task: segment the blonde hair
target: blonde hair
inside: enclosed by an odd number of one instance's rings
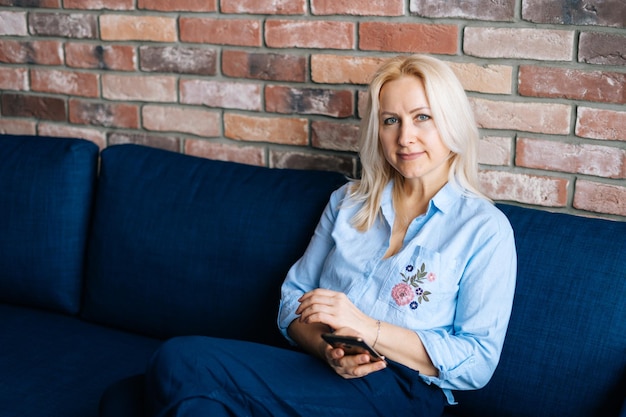
[[[359,154],[362,165],[361,179],[355,182],[350,193],[351,200],[363,204],[351,221],[358,230],[364,231],[370,228],[379,214],[382,193],[387,183],[391,180],[401,181],[402,177],[386,160],[383,154],[378,135],[379,127],[379,95],[384,83],[406,76],[414,76],[422,79],[434,121],[442,141],[452,153],[448,182],[460,187],[466,195],[489,199],[479,191],[477,153],[479,134],[469,102],[462,85],[448,65],[438,59],[423,55],[413,55],[396,57],[384,62],[374,75],[368,90],[368,98],[366,114],[361,123]]]

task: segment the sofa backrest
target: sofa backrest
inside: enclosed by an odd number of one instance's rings
[[[136,145],[118,145],[103,150],[92,233],[88,247],[88,261],[83,318],[162,338],[186,334],[200,334],[249,340],[280,345],[286,344],[277,329],[276,320],[280,286],[288,269],[304,251],[331,192],[347,180],[339,173],[273,169],[209,160]]]
[[[66,313],[77,313],[80,306],[85,249],[96,178],[99,149],[94,143],[79,139],[0,135],[0,301],[10,303],[54,310]]]
[[[460,405],[449,410],[457,415],[482,417],[551,416],[585,417],[596,416],[617,416],[626,394],[626,278],[626,223],[553,213],[501,204],[514,229],[518,255],[518,277],[512,315],[500,363],[491,381],[484,389],[474,392],[460,392],[455,394]]]

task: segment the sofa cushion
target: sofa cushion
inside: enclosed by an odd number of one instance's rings
[[[500,363],[491,381],[484,389],[474,392],[459,392],[455,394],[460,405],[449,410],[459,416],[535,416],[566,416],[570,417],[617,416],[625,393],[626,379],[626,228],[626,222],[618,222],[561,214],[556,214],[507,205],[499,206],[509,218],[514,229],[519,259],[517,286],[511,319]]]
[[[0,415],[4,417],[39,417],[43,416],[76,417],[97,417],[100,395],[113,382],[144,371],[146,362],[162,341],[85,322],[74,316],[25,307],[0,304]]]
[[[135,145],[118,145],[103,150],[93,229],[89,247],[84,318],[163,338],[183,334],[205,334],[219,337],[240,338],[274,344],[285,344],[276,327],[280,285],[288,269],[304,251],[331,192],[346,181],[339,173],[272,169],[211,160]]]
[[[86,239],[97,168],[98,148],[95,144],[86,140],[38,137],[0,136],[0,301],[50,309],[76,314],[79,309]]]
[[[141,417],[145,416],[145,401],[144,397],[145,387],[145,374],[136,374],[128,377],[116,382],[107,388],[102,395],[99,406],[99,417]]]

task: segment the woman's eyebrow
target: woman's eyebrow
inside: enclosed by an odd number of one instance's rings
[[[415,108],[411,110],[410,109],[410,113],[413,113],[424,110],[430,110],[430,107],[426,106],[423,106]]]
[[[426,110],[430,110],[430,107],[426,106],[422,106],[413,109],[408,112],[411,113],[411,114],[416,112]],[[397,113],[381,109],[380,114],[389,114],[394,115]]]

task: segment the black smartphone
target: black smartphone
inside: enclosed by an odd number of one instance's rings
[[[343,336],[330,333],[325,333],[321,336],[327,343],[336,348],[342,348],[347,355],[351,355],[363,353],[368,353],[370,356],[372,361],[384,361],[384,357],[377,352],[366,342],[362,338],[353,336]]]

